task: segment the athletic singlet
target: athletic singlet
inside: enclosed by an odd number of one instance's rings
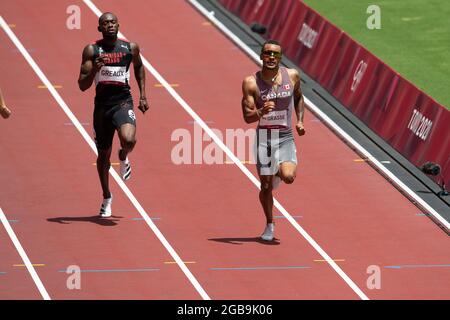
[[[292,112],[294,104],[293,94],[294,90],[293,84],[291,83],[289,75],[286,68],[282,67],[280,69],[282,80],[281,86],[280,84],[276,90],[272,85],[268,84],[262,79],[260,70],[255,75],[257,86],[259,90],[259,94],[255,102],[258,109],[263,108],[265,101],[275,101],[275,108],[270,112],[261,117],[259,121],[258,128],[271,129],[279,129],[283,131],[287,131],[292,129]]]
[[[94,51],[94,60],[100,56],[105,58],[105,64],[97,73],[95,77],[96,91],[95,104],[107,105],[111,105],[115,104],[119,101],[127,99],[131,97],[129,82],[130,74],[129,69],[132,59],[132,54],[130,44],[128,41],[117,39],[117,40],[114,46],[107,46],[103,44],[103,40],[99,40],[93,43]]]

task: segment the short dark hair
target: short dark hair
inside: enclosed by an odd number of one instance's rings
[[[105,16],[110,15],[114,16],[115,19],[118,20],[117,16],[114,13],[110,12],[106,12],[104,13],[99,17],[98,21],[99,25],[101,25]]]
[[[282,53],[282,49],[281,46],[279,42],[273,39],[268,39],[270,40],[266,40],[263,44],[261,48],[261,53],[264,49],[265,45],[270,44],[271,44],[275,45],[280,46],[281,50]]]

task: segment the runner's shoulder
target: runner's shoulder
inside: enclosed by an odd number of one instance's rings
[[[88,58],[92,58],[94,55],[94,43],[90,43],[85,46],[83,50],[83,57]]]
[[[103,39],[96,39],[98,40],[94,40],[90,42],[90,43],[85,46],[85,50],[88,49],[94,51],[95,47],[96,46],[102,45],[101,44],[101,43]]]
[[[286,68],[286,69],[288,73],[292,80],[297,79],[297,80],[300,79],[300,71],[296,69],[292,68]]]
[[[287,68],[287,71],[290,79],[293,85],[296,86],[300,84],[300,71],[296,69],[292,68]]]
[[[247,89],[248,90],[252,91],[256,90],[257,86],[256,80],[254,75],[248,75],[250,76],[246,76],[243,81],[243,88]]]
[[[130,42],[132,41],[129,42],[130,50],[133,52],[139,53],[140,52],[140,48],[137,42]]]

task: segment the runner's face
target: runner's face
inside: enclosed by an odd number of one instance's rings
[[[105,37],[113,37],[117,36],[119,27],[117,17],[113,16],[115,15],[108,14],[100,21],[99,30],[103,35]]]
[[[281,51],[281,47],[279,45],[271,44],[266,44],[263,49],[260,57],[263,63],[263,67],[267,69],[277,69],[281,60],[282,55]]]

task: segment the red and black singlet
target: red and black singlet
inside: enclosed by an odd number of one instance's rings
[[[95,104],[102,105],[110,105],[117,104],[118,101],[125,100],[131,97],[130,87],[129,84],[130,72],[129,68],[132,60],[132,53],[130,45],[130,42],[118,38],[114,46],[104,45],[103,40],[99,40],[93,43],[94,51],[94,60],[100,56],[104,58],[105,64],[97,73],[95,77],[96,91]]]

